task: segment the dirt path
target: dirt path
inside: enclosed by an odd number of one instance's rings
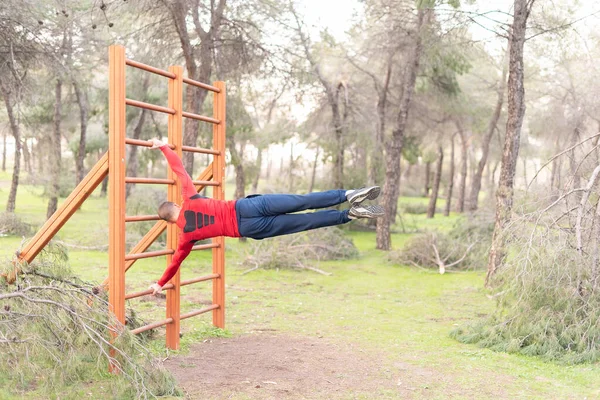
[[[431,387],[445,387],[446,398],[481,398],[481,391],[454,387],[445,375],[435,371],[391,361],[383,354],[367,353],[350,344],[331,343],[325,339],[296,337],[262,333],[226,339],[212,339],[194,346],[188,355],[171,358],[164,364],[174,375],[189,399],[255,399],[259,400],[272,399],[409,399],[440,398],[440,393],[431,391]],[[489,397],[500,398],[504,397],[491,387]]]

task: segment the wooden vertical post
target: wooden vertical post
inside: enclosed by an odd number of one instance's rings
[[[220,183],[220,186],[213,187],[213,198],[219,200],[225,200],[224,186],[225,182],[225,148],[226,126],[226,99],[225,82],[221,81],[213,82],[214,86],[220,89],[220,92],[214,93],[213,108],[214,118],[219,120],[221,123],[213,125],[213,145],[214,149],[219,151],[220,155],[214,156],[213,167],[213,180]],[[218,274],[219,278],[213,280],[213,304],[219,305],[219,308],[213,310],[213,325],[220,328],[224,329],[225,325],[225,241],[223,236],[214,238],[212,241],[220,246],[213,249],[213,273]]]
[[[112,45],[109,49],[109,156],[108,164],[109,176],[108,194],[109,198],[109,306],[111,311],[123,326],[125,323],[125,190],[125,164],[126,100],[125,69],[126,63],[125,50],[122,46]],[[116,326],[116,331],[112,333],[113,338],[118,336],[121,326]],[[115,371],[114,365],[110,370]]]
[[[169,80],[168,93],[168,105],[175,110],[175,114],[168,116],[168,142],[175,145],[175,151],[181,159],[182,153],[182,129],[183,85],[183,70],[181,66],[171,66],[168,71],[175,74],[175,78]],[[175,350],[179,349],[180,321],[180,269],[169,282],[173,284],[173,289],[166,292],[166,318],[173,318],[173,322],[166,325],[166,347]],[[177,204],[181,204],[181,183],[172,170],[169,167],[168,178],[175,180],[176,185],[168,185],[168,200]],[[178,228],[176,224],[168,224],[167,229],[167,248],[176,250],[178,243]],[[167,255],[167,266],[172,262],[172,255]]]

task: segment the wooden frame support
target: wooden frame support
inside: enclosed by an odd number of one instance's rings
[[[93,192],[106,176],[109,170],[108,161],[108,153],[105,153],[73,191],[29,242],[25,246],[20,252],[18,256],[18,260],[30,263],[41,251],[68,220],[79,208],[82,204]]]
[[[183,68],[180,66],[171,66],[168,71],[176,76],[169,80],[168,93],[168,97],[169,107],[175,110],[175,113],[168,116],[168,142],[176,146],[175,152],[181,159],[182,153],[181,145],[183,141],[182,132],[183,126],[182,122],[183,94]],[[166,344],[167,348],[175,350],[179,349],[180,321],[180,269],[169,282],[174,286],[172,290],[167,291],[166,296],[166,318],[173,321],[166,326]],[[171,185],[168,187],[167,200],[181,205],[181,183],[177,180],[174,172],[169,167],[168,178],[176,181],[176,185]],[[176,251],[178,243],[178,227],[174,224],[168,224],[167,229],[167,248]],[[173,256],[170,254],[166,256],[167,262],[167,266],[171,263]]]
[[[226,99],[225,82],[221,81],[213,82],[213,86],[220,90],[213,95],[213,109],[214,119],[219,120],[221,123],[213,125],[213,148],[221,154],[215,155],[213,163],[213,178],[215,182],[220,182],[222,185],[213,187],[213,198],[219,200],[225,200],[224,186],[223,183],[225,180],[225,161],[226,109]],[[213,243],[220,246],[213,249],[213,274],[219,275],[219,278],[213,280],[213,304],[218,305],[218,308],[213,309],[213,325],[222,329],[225,329],[225,243],[224,236],[213,238]]]
[[[110,46],[109,53],[109,160],[109,182],[108,186],[109,208],[109,302],[109,308],[121,326],[113,327],[112,332],[113,337],[117,337],[125,322],[125,172],[125,144],[126,120],[125,49],[120,46]]]

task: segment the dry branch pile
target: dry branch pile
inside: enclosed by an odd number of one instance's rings
[[[569,188],[549,199],[537,195],[537,202],[524,205],[519,214],[514,216],[506,237],[509,252],[507,258],[493,281],[498,305],[496,312],[488,318],[456,330],[451,334],[462,342],[474,343],[497,350],[538,356],[567,363],[594,362],[600,360],[600,267],[600,167],[584,166],[579,171],[586,171],[588,181]]]
[[[5,235],[21,236],[26,236],[30,234],[32,227],[28,224],[22,221],[16,214],[9,212],[0,213],[0,236]]]
[[[426,232],[417,234],[410,238],[401,250],[390,252],[387,260],[398,264],[415,266],[419,268],[436,268],[442,274],[449,270],[467,270],[484,269],[487,261],[487,254],[490,245],[493,229],[493,217],[485,213],[478,213],[466,216],[457,222],[453,229],[448,232]]]
[[[33,389],[36,394],[61,397],[70,385],[89,382],[106,375],[110,363],[116,366],[121,374],[108,382],[110,393],[119,398],[152,398],[156,396],[177,393],[173,380],[161,367],[139,339],[125,330],[114,342],[110,343],[111,329],[122,331],[117,322],[109,318],[108,305],[105,293],[99,291],[92,285],[72,277],[66,265],[66,253],[55,247],[45,251],[39,263],[23,266],[15,284],[10,286],[0,281],[0,377],[0,385],[10,385],[9,393],[25,395]]]
[[[329,227],[291,235],[287,235],[258,241],[252,241],[243,263],[252,267],[245,273],[261,268],[287,268],[306,269],[325,274],[329,274],[314,266],[315,261],[349,259],[358,257],[359,253],[351,240],[347,238],[339,228]]]

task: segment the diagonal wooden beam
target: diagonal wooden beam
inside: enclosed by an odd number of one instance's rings
[[[130,250],[129,254],[141,253],[148,249],[156,239],[160,236],[167,226],[167,221],[161,220],[156,223],[136,245]],[[197,180],[208,181],[212,179],[213,175],[213,168],[211,163],[199,176]],[[126,271],[138,260],[129,260],[125,262],[125,271]],[[197,192],[199,192],[205,188],[205,185],[195,185]],[[108,284],[108,278],[104,280],[102,285],[105,286]]]
[[[56,211],[21,251],[18,255],[18,261],[32,262],[39,253],[77,210],[108,174],[108,151],[102,157]]]

